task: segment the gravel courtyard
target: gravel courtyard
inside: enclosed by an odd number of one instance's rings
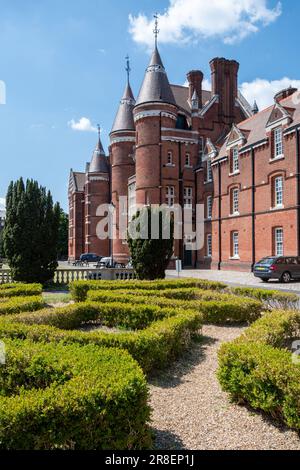
[[[295,432],[275,425],[267,418],[260,414],[229,402],[226,395],[221,390],[216,377],[217,361],[217,351],[221,343],[231,341],[242,333],[242,327],[227,327],[205,326],[203,329],[204,341],[196,345],[177,362],[166,371],[162,372],[150,381],[152,416],[152,426],[156,434],[156,448],[161,449],[223,450],[300,450],[300,436]]]

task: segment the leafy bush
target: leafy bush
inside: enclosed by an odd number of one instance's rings
[[[69,328],[76,326],[84,321],[90,321],[105,311],[108,318],[113,321],[113,314],[118,310],[119,318],[125,314],[125,306],[114,304],[111,308],[111,314],[109,305],[102,309],[102,306],[96,308],[91,304],[76,304],[76,306],[69,306],[61,309],[55,318],[55,311],[44,311],[44,317],[38,313],[7,317],[0,320],[0,337],[5,337],[17,339],[29,339],[35,341],[42,341],[46,342],[53,341],[67,344],[78,343],[83,345],[90,343],[105,347],[115,347],[127,350],[139,363],[146,373],[153,369],[164,367],[188,345],[193,335],[200,331],[203,318],[199,312],[172,309],[163,310],[152,308],[152,315],[165,316],[162,320],[153,321],[146,329],[127,332],[118,332],[114,333],[101,331],[84,332],[80,331],[60,329],[51,325],[55,324]],[[136,312],[141,312],[141,319],[147,310],[136,309]]]
[[[22,296],[22,297],[29,296],[34,296],[41,295],[42,293],[42,288],[41,284],[2,284],[4,285],[0,285],[0,298],[6,298]]]
[[[254,324],[239,338],[233,342],[223,345],[219,352],[219,364],[218,377],[223,390],[229,393],[233,400],[240,403],[249,403],[253,408],[263,410],[292,428],[300,430],[300,364],[293,363],[291,354],[286,348],[293,340],[299,338],[300,324],[300,313],[291,311],[274,311],[268,313]]]
[[[0,302],[0,316],[3,315],[18,314],[16,313],[32,311],[33,312],[45,308],[45,303],[41,296],[33,296],[31,297],[19,297],[7,299],[1,299],[4,300]]]
[[[131,294],[126,294],[126,291],[92,291],[88,292],[88,301],[95,301],[103,303],[116,301],[114,302],[129,304],[137,304],[156,305],[162,308],[180,308],[184,310],[187,309],[202,313],[203,323],[219,324],[232,323],[243,323],[247,322],[251,323],[260,317],[264,309],[262,303],[258,300],[247,298],[238,298],[234,295],[222,294],[211,291],[206,291],[187,289],[183,290],[178,289],[174,290],[166,290],[153,293],[153,291],[138,291],[135,295]],[[200,300],[188,300],[189,296],[193,297]],[[182,298],[187,300],[180,300]]]
[[[0,399],[0,449],[13,450],[38,450],[61,449],[89,450],[110,449],[141,449],[149,446],[151,441],[147,424],[149,419],[148,394],[146,381],[140,368],[127,352],[90,345],[86,346],[36,343],[27,340],[23,341],[6,339],[6,364],[0,367],[1,394]]]
[[[75,281],[70,284],[70,289],[73,300],[80,302],[86,300],[88,291],[93,290],[126,290],[130,291],[145,290],[150,290],[154,291],[172,289],[178,289],[193,288],[219,291],[223,291],[226,287],[226,285],[222,283],[195,279],[182,279],[178,280],[139,281]]]
[[[261,289],[240,287],[230,289],[233,293],[239,296],[246,296],[251,298],[255,298],[265,302],[270,308],[295,308],[299,302],[299,297],[295,294],[289,293],[273,290],[265,289]]]

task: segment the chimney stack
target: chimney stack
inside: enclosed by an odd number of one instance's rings
[[[192,70],[194,71],[190,71],[187,75],[187,79],[189,83],[189,102],[192,103],[192,100],[195,90],[197,95],[198,99],[199,108],[202,108],[202,87],[203,77],[204,77],[202,72],[198,70]]]
[[[215,58],[210,63],[211,70],[212,90],[212,95],[219,95],[220,114],[225,118],[229,118],[229,120],[233,121],[235,116],[235,101],[238,96],[238,77],[239,63],[234,60],[228,60],[224,58]]]

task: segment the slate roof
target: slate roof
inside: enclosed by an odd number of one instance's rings
[[[99,136],[97,144],[92,157],[91,163],[89,167],[89,173],[108,173],[109,171],[108,163],[105,154],[101,141],[100,136]]]
[[[266,131],[266,127],[275,105],[275,104],[261,111],[244,121],[240,122],[237,126],[242,132],[245,136],[247,140],[244,146],[244,148],[258,143],[262,141],[267,138]],[[300,123],[300,103],[297,99],[298,90],[297,92],[286,98],[279,101],[280,105],[288,111],[291,116],[293,120],[287,129],[291,128]],[[222,146],[219,153],[219,158],[226,156],[226,140]]]
[[[80,192],[84,191],[84,188],[86,177],[85,173],[77,172],[72,172],[73,180],[75,184],[75,191],[80,191]]]
[[[159,53],[157,47],[155,48],[148,67],[147,67],[143,83],[140,90],[136,103],[136,105],[152,102],[160,102],[172,104],[176,104],[174,96],[164,67]]]
[[[188,113],[191,113],[191,109],[189,103],[188,104],[189,94],[189,88],[184,86],[177,85],[171,84],[171,89],[173,93],[177,106],[182,109]],[[211,91],[202,90],[202,102],[204,106],[210,99],[211,99],[212,95]]]
[[[119,108],[117,113],[115,119],[111,132],[111,133],[119,131],[133,130],[134,132],[135,128],[133,114],[133,110],[135,103],[135,101],[129,81],[126,85],[123,96],[120,102]]]

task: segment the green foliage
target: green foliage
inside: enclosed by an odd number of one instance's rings
[[[292,428],[300,430],[300,364],[293,363],[291,353],[285,349],[295,339],[299,338],[300,318],[300,312],[286,311],[274,311],[268,313],[248,328],[242,336],[233,342],[224,344],[219,351],[219,364],[218,377],[223,390],[229,393],[232,399],[237,402],[250,404],[253,408],[263,410]]]
[[[90,291],[88,294],[88,300],[94,302],[121,302],[131,305],[136,304],[155,305],[164,308],[180,308],[184,310],[189,309],[197,312],[201,312],[204,323],[216,324],[235,323],[251,323],[259,318],[264,310],[262,303],[258,300],[247,298],[237,298],[236,296],[209,291],[189,289],[175,289],[171,290],[156,291],[155,294],[151,291],[140,290],[135,294],[125,293],[128,291]]]
[[[41,296],[29,296],[25,297],[14,297],[6,299],[4,298],[0,299],[0,316],[3,315],[17,314],[21,312],[28,312],[28,311],[32,312],[43,309],[45,307],[45,303]]]
[[[202,319],[201,313],[195,311],[170,308],[171,309],[163,309],[153,306],[136,305],[131,307],[123,304],[104,304],[84,303],[53,310],[46,310],[39,313],[29,313],[8,317],[0,321],[0,338],[10,337],[17,339],[30,339],[34,341],[53,341],[68,344],[76,343],[85,344],[91,343],[101,346],[125,349],[137,360],[146,373],[153,369],[164,367],[188,345],[192,336],[201,329]],[[144,329],[133,331],[112,333],[99,330],[86,332],[72,330],[87,323],[99,321],[110,326],[144,327]]]
[[[59,260],[68,258],[68,240],[69,222],[68,215],[62,210],[64,209],[60,209],[59,225],[58,234],[57,255]]]
[[[283,292],[275,290],[263,289],[250,288],[244,287],[239,287],[235,288],[231,288],[231,292],[239,296],[246,296],[251,298],[255,298],[263,301],[272,308],[293,308],[298,304],[299,300],[297,294]]]
[[[0,285],[0,298],[6,297],[4,298],[6,298],[22,296],[22,297],[29,296],[34,296],[41,295],[42,293],[42,288],[41,284],[2,284],[4,285]]]
[[[148,393],[146,381],[141,370],[126,351],[97,347],[93,345],[82,346],[76,345],[48,344],[6,339],[6,364],[0,367],[0,383],[1,387],[0,404],[0,450],[47,450],[51,449],[70,450],[99,450],[104,449],[117,450],[146,448],[150,446],[151,440],[147,424],[150,412],[147,402]]]
[[[9,185],[6,201],[6,221],[4,231],[4,248],[13,279],[17,281],[26,282],[38,282],[45,283],[53,278],[57,265],[57,254],[58,234],[60,215],[60,208],[58,204],[53,206],[52,195],[44,188],[39,186],[37,182],[32,180],[27,180],[26,186],[21,178],[20,180]]]
[[[130,224],[128,232],[128,244],[134,269],[138,279],[145,280],[164,279],[166,270],[173,254],[174,232],[174,220],[169,216],[167,211],[160,211],[152,207],[146,207],[137,213]],[[154,227],[153,218],[157,218],[158,236],[156,240],[153,236],[152,231]],[[167,237],[163,237],[165,233],[169,233]],[[143,235],[143,231],[145,231],[146,236]],[[136,232],[135,236],[132,235]]]
[[[160,291],[169,289],[180,289],[193,288],[217,291],[223,291],[226,287],[226,285],[222,283],[209,281],[198,279],[182,279],[178,280],[168,280],[146,281],[75,281],[70,284],[70,290],[73,300],[77,301],[85,301],[87,297],[87,293],[91,290],[110,290],[114,291],[121,290],[135,291],[142,290]]]

